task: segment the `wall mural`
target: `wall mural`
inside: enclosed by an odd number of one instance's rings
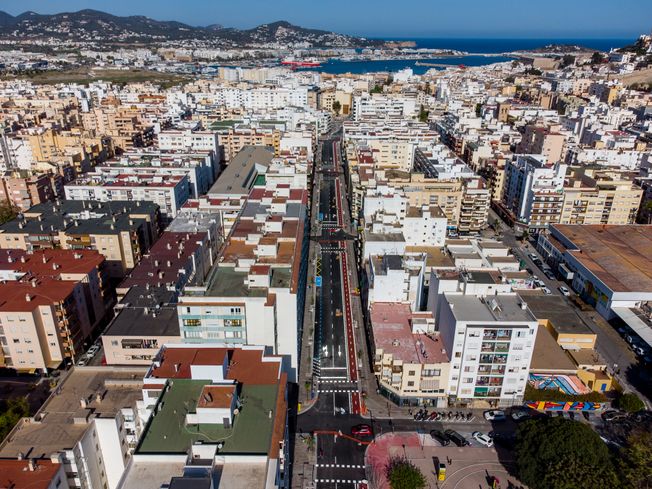
[[[577,401],[573,402],[569,401],[568,402],[552,401],[529,401],[524,404],[529,408],[541,411],[597,411],[605,408],[607,404],[600,402],[593,402]]]

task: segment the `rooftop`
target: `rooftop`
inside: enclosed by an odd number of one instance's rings
[[[169,290],[165,287],[148,287],[141,285],[135,285],[127,293],[118,307],[116,315],[102,335],[107,336],[140,336],[147,335],[156,336],[179,337],[179,326],[175,292]]]
[[[223,443],[223,447],[218,452],[222,454],[267,454],[269,450],[273,431],[274,417],[269,414],[275,411],[279,385],[243,385],[240,398],[242,405],[231,426],[227,428],[222,424],[214,423],[187,424],[186,414],[196,412],[197,403],[205,386],[211,383],[206,380],[176,379],[169,382],[169,389],[164,390],[155,408],[155,412],[144,431],[136,451],[137,454],[152,453],[186,453],[192,444],[200,441],[206,443]]]
[[[48,459],[39,459],[30,471],[30,461],[26,460],[0,460],[0,487],[11,489],[47,489],[54,486],[53,480],[58,471],[62,469],[62,465],[53,462]]]
[[[248,194],[256,178],[259,173],[264,173],[274,157],[274,153],[270,148],[263,146],[246,146],[236,155],[232,159],[209,191],[208,195],[215,194],[221,195],[236,194],[244,195]]]
[[[470,295],[460,295],[444,293],[445,298],[453,310],[453,314],[457,320],[468,322],[495,322],[503,326],[508,326],[508,323],[521,322],[526,322],[530,323],[537,320],[528,309],[522,309],[523,300],[517,294],[501,294],[488,297],[485,299]]]
[[[395,360],[400,360],[407,363],[424,364],[443,363],[450,360],[437,333],[420,333],[416,334],[412,333],[411,321],[421,315],[413,314],[408,304],[394,303],[381,303],[377,302],[372,304],[370,314],[373,332],[374,343],[377,349],[382,349],[385,354],[391,354]]]
[[[556,224],[551,227],[560,233],[575,245],[576,249],[566,250],[570,254],[614,292],[652,291],[652,267],[650,267],[650,250],[652,250],[652,226],[646,225],[562,225]]]
[[[593,335],[594,333],[588,324],[575,312],[574,308],[569,305],[564,301],[560,300],[558,296],[540,295],[529,295],[526,299],[528,307],[537,319],[542,320],[549,320],[558,333],[567,334],[586,334]]]
[[[142,399],[142,378],[146,372],[146,368],[104,367],[75,367],[63,380],[34,417],[41,422],[30,422],[28,418],[24,418],[10,437],[6,438],[0,446],[0,458],[16,458],[20,452],[27,457],[37,458],[42,457],[49,458],[53,452],[71,449],[88,428],[91,420],[95,417],[113,417],[120,409],[134,407],[137,400]],[[87,408],[81,407],[80,399],[88,399]],[[101,396],[101,401],[97,402],[97,395]]]
[[[574,363],[563,349],[555,340],[549,331],[543,327],[538,327],[537,333],[531,360],[530,369],[534,371],[545,372],[558,372],[575,373],[577,369]]]

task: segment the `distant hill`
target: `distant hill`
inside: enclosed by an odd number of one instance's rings
[[[195,27],[175,21],[160,21],[142,16],[117,16],[96,10],[87,9],[76,12],[71,12],[48,15],[28,12],[16,16],[0,11],[0,36],[18,39],[32,39],[55,38],[63,40],[93,41],[101,43],[156,42],[190,39],[212,40],[219,44],[238,46],[245,46],[275,43],[309,43],[315,47],[358,47],[380,45],[383,41],[371,40],[325,31],[305,28],[282,21],[261,25],[252,29],[244,30],[224,27],[218,24],[213,24],[206,27]]]

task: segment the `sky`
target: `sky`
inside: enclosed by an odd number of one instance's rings
[[[485,0],[182,0],[0,0],[0,9],[14,15],[30,10],[40,13],[54,13],[91,8],[119,15],[145,15],[158,20],[175,20],[193,25],[220,24],[227,27],[246,28],[278,20],[286,20],[298,25],[360,36],[390,38],[457,38],[482,37],[507,38],[635,38],[642,33],[649,33],[652,29],[652,0]]]

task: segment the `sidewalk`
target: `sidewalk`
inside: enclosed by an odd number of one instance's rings
[[[314,481],[315,477],[315,465],[316,461],[314,449],[307,441],[308,435],[295,434],[295,446],[293,459],[292,482],[291,487],[294,489],[314,489],[316,486]]]

